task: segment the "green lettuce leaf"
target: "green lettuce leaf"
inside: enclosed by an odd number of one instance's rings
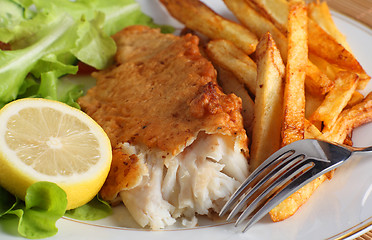
[[[110,36],[116,33],[125,27],[136,24],[159,28],[164,32],[173,32],[174,28],[170,26],[155,24],[152,19],[141,11],[140,6],[135,0],[94,0],[77,0],[73,1],[67,0],[33,0],[33,2],[37,8],[51,9],[57,6],[59,9],[63,9],[63,11],[67,12],[76,19],[83,15],[89,20],[93,19],[97,11],[104,13],[105,17],[103,28],[105,33]]]
[[[42,35],[38,41],[29,47],[23,49],[8,51],[0,51],[0,99],[0,103],[4,104],[12,100],[16,99],[20,89],[24,81],[29,73],[34,67],[40,59],[49,54],[56,48],[55,43],[60,41],[61,38],[66,35],[73,26],[74,28],[74,22],[72,18],[66,15],[60,15],[58,21],[53,22],[56,25],[50,25],[50,30],[48,34]],[[62,25],[58,24],[61,20],[65,23]]]
[[[80,21],[81,23],[76,31],[77,37],[74,48],[71,49],[71,53],[75,56],[81,61],[85,63],[98,69],[103,69],[107,67],[112,64],[113,58],[116,52],[116,45],[113,39],[103,32],[102,27],[104,23],[105,15],[102,13],[98,12],[93,19],[89,20],[89,21],[82,17]]]
[[[30,186],[27,191],[25,199],[25,208],[18,225],[18,230],[21,235],[25,237],[34,239],[47,237],[55,235],[58,231],[55,225],[56,221],[63,216],[66,210],[67,202],[66,193],[59,187],[56,184],[48,182],[37,182]]]
[[[104,68],[111,63],[114,54],[116,50],[115,44],[111,38],[104,34],[99,29],[95,18],[90,23],[83,20],[76,21],[67,14],[60,14],[50,24],[37,34],[38,40],[33,40],[33,44],[25,48],[9,51],[0,51],[0,104],[4,104],[12,100],[16,99],[23,84],[28,75],[32,73],[36,78],[40,78],[41,87],[40,92],[42,96],[58,100],[55,93],[56,89],[50,92],[45,91],[45,84],[49,88],[54,88],[59,77],[68,74],[73,74],[77,72],[77,66],[73,65],[68,65],[60,61],[58,57],[64,52],[68,52],[84,62],[98,69]]]
[[[65,216],[76,219],[83,220],[91,220],[89,221],[98,220],[104,218],[112,214],[112,209],[108,203],[104,201],[97,195],[97,196],[88,203],[80,207],[66,211]]]
[[[18,233],[22,236],[31,239],[49,237],[55,235],[58,231],[55,225],[56,221],[62,217],[66,211],[67,201],[66,194],[59,186],[54,183],[48,182],[37,182],[30,186],[27,190],[24,203],[13,196],[4,189],[0,188],[0,194],[1,198],[0,205],[0,217],[9,214],[17,216],[19,218],[18,225]]]

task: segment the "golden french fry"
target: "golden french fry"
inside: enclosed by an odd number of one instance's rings
[[[268,19],[281,31],[286,35],[287,33],[288,18],[287,17],[289,13],[289,6],[287,1],[285,0],[250,0],[254,5],[257,10],[258,10]]]
[[[233,13],[239,21],[259,38],[263,38],[261,37],[268,32],[271,34],[277,46],[280,51],[282,59],[286,64],[287,54],[287,40],[285,35],[269,20],[263,16],[257,11],[255,10],[250,1],[244,0],[223,0],[226,5]]]
[[[347,105],[345,108],[350,108],[355,105],[361,102],[362,100],[363,102],[364,96],[360,92],[356,91],[355,91],[352,96]]]
[[[371,78],[368,74],[364,72],[365,73],[358,73],[359,77],[359,83],[357,88],[358,90],[362,90],[365,89],[365,88],[370,80]]]
[[[270,211],[270,216],[272,220],[276,222],[281,221],[293,215],[298,209],[300,207],[309,199],[312,194],[319,186],[322,183],[327,179],[327,175],[321,175],[321,176],[312,181],[294,193]]]
[[[322,103],[324,101],[324,97],[326,96],[315,94],[314,94],[306,90],[305,91],[305,118],[307,119],[311,118],[310,117]],[[320,122],[316,122],[318,123],[311,123],[316,126],[319,130],[322,129],[322,123]],[[305,127],[306,129],[306,124],[307,120],[305,120]],[[306,130],[305,132],[305,139],[306,137]]]
[[[289,1],[288,26],[288,56],[286,70],[286,76],[284,92],[284,118],[282,128],[282,147],[293,142],[304,138],[305,134],[305,73],[308,59],[307,48],[307,11],[304,1]],[[322,181],[312,181],[290,196],[269,212],[273,221],[278,221],[283,220],[293,215],[302,204],[305,203],[312,193]]]
[[[350,135],[347,135],[345,139],[343,144],[350,146],[353,146],[353,142]]]
[[[169,13],[175,18],[186,25],[189,28],[199,32],[211,39],[225,39],[229,40],[241,48],[248,54],[254,53],[258,41],[257,37],[247,29],[239,24],[238,24],[220,16],[199,0],[160,0],[162,4],[166,7]]]
[[[334,86],[334,82],[313,63],[309,60],[308,59],[306,70],[306,76],[305,83],[306,89],[310,92],[314,94],[320,95],[324,95],[330,91]]]
[[[318,127],[317,127],[309,121],[306,118],[305,121],[305,139],[318,139],[322,137],[322,134]]]
[[[309,19],[308,24],[308,29],[309,39],[308,43],[309,51],[318,56],[324,59],[330,63],[336,65],[345,70],[348,70],[356,73],[365,74],[365,72],[360,64],[355,57],[340,44],[331,36],[324,31],[315,21]]]
[[[317,56],[309,51],[309,57],[310,61],[314,63],[318,68],[319,70],[327,75],[329,79],[333,80],[336,79],[337,73],[341,71],[346,71],[341,68],[335,65],[330,63],[321,57]],[[359,79],[357,89],[364,89],[368,83],[370,79],[370,76],[368,75],[364,72],[365,73],[357,73],[359,77]]]
[[[336,40],[339,43],[346,49],[351,53],[352,52],[350,47],[346,39],[345,35],[341,33],[335,24],[331,15],[327,2],[323,1],[324,2],[312,2],[308,4],[308,16],[313,20],[324,30],[331,36],[333,36]]]
[[[257,68],[256,63],[244,52],[239,48],[235,46],[232,42],[225,40],[213,40],[208,43],[206,49],[207,54],[209,58],[220,66],[232,72],[236,76],[238,80],[242,82],[254,96],[256,91],[256,86]]]
[[[310,18],[314,21],[326,32],[331,36],[340,44],[351,54],[352,54],[351,48],[346,40],[346,38],[339,30],[335,24],[332,18],[327,2],[313,2],[308,5],[308,14]],[[360,78],[359,80],[358,89],[364,89],[371,78],[366,74],[364,70],[358,73]]]
[[[335,122],[338,116],[347,104],[351,98],[357,86],[359,78],[357,74],[350,72],[339,72],[337,78],[335,82],[335,87],[326,95],[324,100],[322,103],[312,115],[309,119],[312,123],[319,121],[324,123],[324,129],[331,128]]]
[[[243,84],[236,78],[234,74],[220,66],[216,63],[212,61],[217,71],[217,76],[218,82],[221,87],[226,94],[234,94],[242,99],[242,109],[243,123],[247,133],[248,138],[251,139],[252,135],[253,122],[254,116],[254,103],[252,99],[249,95]]]
[[[288,18],[288,57],[287,62],[284,95],[284,101],[283,105],[284,111],[284,118],[282,128],[282,147],[293,142],[304,138],[305,103],[305,91],[304,86],[308,56],[307,53],[307,17],[306,8],[304,2],[296,2],[290,1],[290,8]]]
[[[277,120],[282,118],[283,84],[283,79],[285,72],[285,66],[281,58],[280,54],[270,33],[266,33],[261,39],[256,49],[257,71],[257,87],[255,100],[253,129],[251,151],[250,167],[252,171],[260,165],[266,158],[279,149],[280,145],[281,122]]]
[[[355,128],[371,121],[372,121],[372,93],[369,93],[363,101],[359,103],[348,109],[343,110],[332,127],[332,128],[324,131],[323,134],[324,139],[340,143],[343,143],[347,137]]]
[[[327,61],[320,57],[316,55],[309,52],[309,60],[315,65],[316,65],[321,72],[327,75],[328,79],[333,80],[333,82],[336,78],[337,72],[341,71],[339,70],[341,69],[337,67],[327,62]]]

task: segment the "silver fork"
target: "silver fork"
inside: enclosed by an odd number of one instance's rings
[[[250,175],[235,192],[221,210],[219,215],[223,216],[233,207],[227,218],[227,222],[233,219],[245,206],[246,208],[236,221],[235,226],[239,225],[248,217],[250,217],[243,230],[243,232],[247,231],[250,227],[266,215],[272,209],[292,194],[308,183],[320,176],[342,165],[347,160],[361,153],[372,153],[372,147],[359,148],[313,139],[306,139],[297,141],[282,148],[273,154],[267,159],[254,171]]]

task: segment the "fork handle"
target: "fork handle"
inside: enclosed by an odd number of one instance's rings
[[[368,146],[370,147],[347,147],[349,148],[355,153],[361,154],[366,153],[372,153],[372,146]]]

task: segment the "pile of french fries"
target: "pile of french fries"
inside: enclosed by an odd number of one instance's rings
[[[210,40],[203,47],[207,56],[217,69],[219,83],[226,93],[233,93],[242,98],[244,125],[250,140],[250,166],[252,171],[259,166],[266,158],[281,147],[300,139],[314,138],[352,145],[351,136],[353,129],[372,120],[372,93],[365,97],[357,91],[365,88],[370,78],[352,53],[344,35],[339,31],[333,21],[326,2],[307,2],[300,0],[223,0],[225,4],[240,22],[233,22],[219,15],[198,0],[160,0],[172,16],[184,24],[187,28],[205,36]],[[323,181],[332,177],[333,171],[314,180],[292,195],[269,212],[273,221],[283,220],[293,215]]]

